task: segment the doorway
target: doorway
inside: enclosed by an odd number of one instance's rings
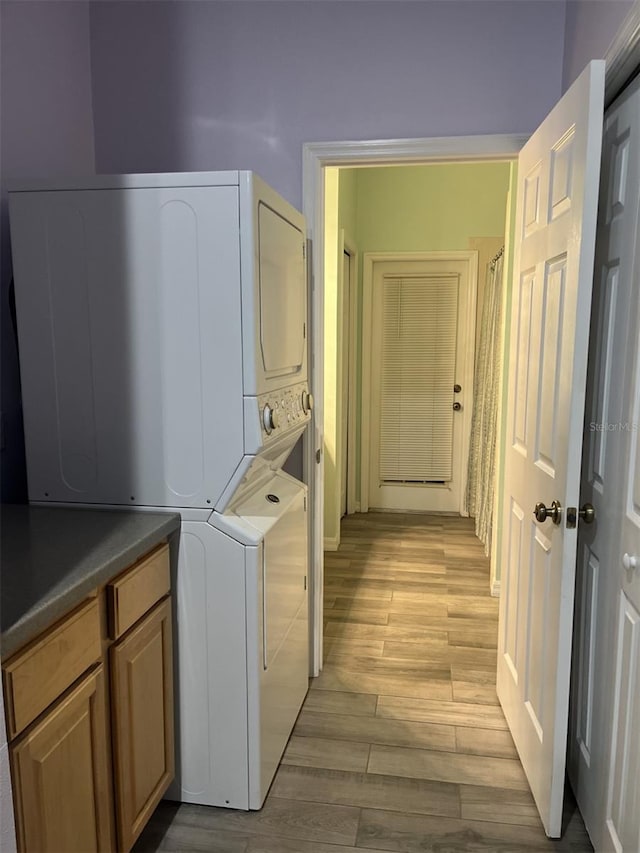
[[[488,136],[438,138],[352,143],[311,143],[303,145],[303,206],[313,244],[317,247],[326,247],[327,176],[333,167],[440,163],[447,162],[478,162],[515,161],[527,137],[520,135],[494,135]],[[316,395],[316,404],[311,428],[305,435],[303,453],[303,477],[309,485],[311,518],[309,555],[310,559],[310,618],[311,648],[310,675],[318,675],[322,668],[323,629],[324,541],[325,537],[323,460],[325,419],[324,379],[325,375],[324,347],[325,339],[325,252],[315,250],[310,257],[311,295],[311,337],[315,347],[310,361],[312,386]],[[492,588],[495,582],[492,560]]]
[[[474,335],[482,315],[487,266],[504,244],[511,185],[515,176],[515,165],[506,157],[486,162],[475,161],[426,163],[416,166],[380,166],[373,168],[328,168],[324,169],[323,332],[323,401],[324,517],[323,551],[337,550],[340,540],[340,520],[344,513],[344,426],[347,407],[350,411],[347,504],[347,513],[387,507],[376,494],[371,497],[369,483],[375,492],[379,473],[369,476],[371,449],[375,450],[380,437],[378,416],[370,413],[371,401],[378,396],[377,373],[372,384],[371,367],[384,348],[371,340],[374,269],[393,276],[397,275],[385,265],[392,260],[409,263],[411,280],[421,270],[430,282],[438,271],[458,282],[459,309],[454,325],[459,344],[454,358],[455,375],[447,385],[442,418],[460,426],[448,451],[456,475],[454,492],[449,474],[445,482],[384,488],[397,496],[389,506],[396,511],[432,511],[465,514],[465,484],[473,395]],[[347,235],[351,254],[356,254],[358,272],[350,319],[344,310],[343,233]],[[350,369],[355,378],[347,389],[341,342],[348,325],[354,346],[351,350]],[[424,506],[420,492],[431,493],[432,501]],[[404,481],[417,479],[409,471]],[[436,445],[445,432],[438,429]],[[423,436],[420,423],[414,433]]]
[[[366,253],[363,280],[363,351],[362,390],[363,432],[368,432],[368,458],[362,457],[361,509],[467,514],[464,501],[473,398],[473,367],[475,350],[478,252]]]

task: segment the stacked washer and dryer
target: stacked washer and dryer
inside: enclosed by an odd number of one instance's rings
[[[280,469],[311,418],[307,379],[305,223],[302,216],[251,172],[235,172],[110,176],[63,184],[21,184],[10,191],[10,212],[30,502],[149,509],[173,508],[182,518],[177,568],[178,773],[172,796],[182,801],[254,810],[262,805],[308,687],[307,488]]]

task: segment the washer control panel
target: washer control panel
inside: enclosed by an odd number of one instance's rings
[[[288,387],[275,392],[270,392],[258,397],[258,407],[262,430],[268,435],[285,433],[288,428],[300,425],[306,421],[310,420],[312,398],[309,392],[307,383],[300,384]]]

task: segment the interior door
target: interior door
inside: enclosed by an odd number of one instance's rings
[[[622,96],[616,119],[607,123],[607,130],[614,138],[614,158],[612,192],[609,200],[610,216],[615,219],[619,234],[620,283],[625,285],[631,296],[631,309],[628,313],[628,336],[624,350],[624,372],[620,372],[623,404],[620,435],[614,436],[620,446],[621,464],[620,491],[622,502],[622,530],[619,538],[614,535],[608,582],[613,586],[612,603],[614,632],[609,629],[613,647],[609,667],[612,678],[612,689],[608,705],[610,716],[605,723],[606,742],[608,746],[604,823],[605,835],[602,848],[631,853],[640,850],[640,473],[640,338],[638,334],[640,311],[640,298],[637,285],[640,268],[639,205],[640,153],[640,78],[636,79]]]
[[[640,690],[628,693],[629,686],[639,685],[637,627],[635,656],[617,653],[631,642],[640,609],[640,576],[631,572],[628,586],[623,553],[640,554],[638,497],[640,473],[631,463],[632,443],[637,441],[637,415],[631,410],[638,395],[638,366],[634,370],[633,353],[638,362],[637,309],[638,226],[640,193],[640,77],[635,80],[609,110],[605,118],[601,176],[583,456],[581,503],[589,502],[595,508],[595,523],[579,526],[571,709],[570,772],[573,789],[595,849],[640,850],[637,807],[639,792],[634,795],[632,779],[637,779],[640,747]],[[626,727],[617,719],[621,714],[634,723]],[[614,727],[616,749],[608,755]],[[627,623],[631,632],[622,631],[620,647],[618,633]],[[615,780],[609,796],[607,779]],[[635,711],[628,703],[635,694]],[[624,516],[625,536],[620,534]]]
[[[592,62],[524,146],[519,158],[512,311],[503,518],[503,586],[500,608],[497,691],[548,836],[557,837],[561,832],[568,712],[577,529],[567,526],[567,507],[578,507],[589,327],[602,133],[605,63]],[[536,516],[531,513],[539,502],[547,507]],[[552,514],[554,500],[561,506]]]

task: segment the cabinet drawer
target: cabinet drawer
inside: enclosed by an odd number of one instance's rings
[[[107,596],[109,611],[109,628],[111,640],[118,639],[142,616],[162,598],[170,592],[169,546],[165,543],[152,552],[140,562],[107,585]]]
[[[101,658],[101,644],[98,600],[94,598],[76,610],[29,648],[8,661],[3,667],[9,736],[13,738],[27,726],[92,665]]]

